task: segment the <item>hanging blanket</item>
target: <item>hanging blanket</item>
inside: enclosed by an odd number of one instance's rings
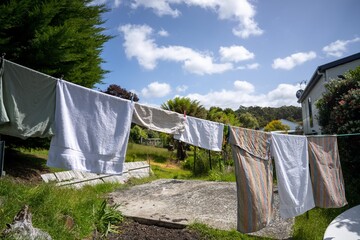
[[[238,216],[237,227],[238,231],[245,233],[254,232],[266,227],[271,221],[273,213],[273,179],[272,164],[269,151],[270,149],[269,142],[270,134],[264,132],[234,127],[229,128],[230,134],[229,143],[231,144],[233,157],[235,162],[235,169],[237,188],[238,210]]]
[[[312,183],[316,206],[324,208],[337,208],[342,207],[347,204],[345,193],[344,182],[341,168],[337,142],[337,136],[308,136],[309,157]]]

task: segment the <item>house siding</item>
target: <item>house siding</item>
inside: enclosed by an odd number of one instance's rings
[[[326,90],[324,84],[327,82],[338,78],[338,76],[343,74],[349,70],[354,69],[360,65],[360,58],[351,62],[344,64],[325,70],[324,72],[318,81],[313,87],[307,96],[303,100],[301,103],[302,107],[303,124],[304,134],[311,134],[315,133],[321,134],[321,128],[319,125],[317,118],[318,114],[318,110],[315,105],[317,100],[319,99]],[[313,127],[310,126],[310,120],[308,102],[309,97],[311,100],[313,120]]]

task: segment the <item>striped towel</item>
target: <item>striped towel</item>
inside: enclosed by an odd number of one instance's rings
[[[341,167],[336,136],[309,136],[308,138],[309,158],[311,174],[311,178],[316,206],[324,208],[336,208],[341,207],[347,204]]]
[[[237,188],[238,210],[237,230],[244,233],[255,232],[267,226],[271,221],[273,213],[273,208],[272,204],[273,200],[273,181],[272,164],[269,152],[269,139],[270,135],[268,133],[246,129],[233,127],[229,127],[230,135],[229,141],[232,148],[232,152],[235,164]]]

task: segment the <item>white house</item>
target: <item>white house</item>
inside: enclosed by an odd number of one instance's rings
[[[332,62],[319,66],[318,66],[306,87],[299,97],[297,102],[301,103],[302,108],[303,128],[305,134],[321,134],[321,129],[317,120],[317,115],[318,111],[315,105],[315,103],[322,95],[326,90],[324,86],[325,83],[333,79],[341,78],[343,74],[349,70],[354,69],[360,65],[360,52],[355,54]]]

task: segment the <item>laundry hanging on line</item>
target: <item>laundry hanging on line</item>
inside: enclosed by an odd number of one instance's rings
[[[280,216],[284,218],[289,218],[297,216],[315,207],[314,199],[309,170],[308,149],[307,139],[306,136],[280,134],[272,133],[271,136],[271,148],[273,156],[274,156],[280,202]]]
[[[55,97],[56,79],[52,77],[22,66],[11,62],[3,58],[0,73],[0,134],[8,135],[25,139],[29,137],[40,137],[42,138],[54,136]]]
[[[307,136],[309,152],[310,171],[315,202],[316,207],[327,208],[337,208],[345,206],[347,203],[345,195],[345,190],[339,154],[336,136]]]
[[[179,134],[185,130],[185,120],[184,116],[178,113],[148,106],[137,103],[135,103],[133,117],[132,122],[138,125],[146,128],[152,130],[169,134]]]
[[[57,82],[56,95],[56,106],[55,119],[56,123],[55,136],[52,137],[47,165],[53,167],[99,173],[115,174],[122,173],[128,142],[133,111],[133,103],[129,101],[86,88],[61,80]]]
[[[222,151],[223,136],[224,124],[210,121],[189,116],[186,116],[185,127],[184,131],[179,134],[174,134],[174,139],[199,147],[210,150],[215,151]]]
[[[274,213],[273,208],[273,168],[270,153],[270,133],[235,127],[229,127],[229,140],[232,150],[233,157],[235,164],[235,169],[237,192],[237,230],[244,233],[248,233],[258,231],[265,227],[271,222]]]

